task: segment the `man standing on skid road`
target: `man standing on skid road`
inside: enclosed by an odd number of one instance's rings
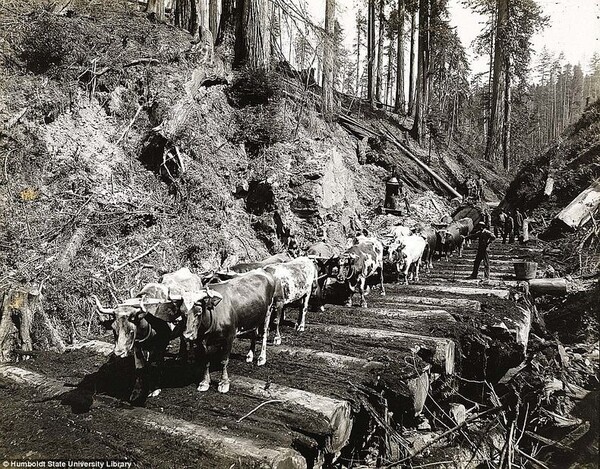
[[[486,228],[485,222],[479,222],[476,226],[480,229],[475,233],[468,236],[464,239],[478,239],[478,247],[474,265],[473,271],[469,279],[477,279],[479,267],[482,261],[484,265],[484,276],[488,281],[490,277],[490,268],[488,250],[489,244],[495,240],[496,238],[492,232]]]

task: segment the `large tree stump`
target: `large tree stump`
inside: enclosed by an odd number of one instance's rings
[[[22,288],[16,288],[5,291],[2,302],[2,307],[0,311],[0,362],[4,362],[13,360],[17,358],[16,351],[28,352],[32,352],[31,327],[33,317],[33,313],[30,303],[35,300],[35,296],[31,294],[29,290]]]

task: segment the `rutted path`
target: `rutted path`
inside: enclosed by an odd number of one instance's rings
[[[369,436],[363,390],[385,389],[392,407],[410,417],[420,413],[436,376],[461,374],[466,358],[459,359],[460,338],[470,324],[491,328],[501,323],[511,331],[510,317],[492,317],[483,306],[491,303],[503,305],[506,311],[517,308],[508,298],[513,281],[512,260],[528,255],[524,247],[494,243],[491,247],[492,280],[488,282],[467,280],[475,254],[474,247],[466,248],[462,259],[438,260],[432,272],[422,272],[420,282],[407,286],[396,284],[386,284],[387,296],[380,296],[377,288],[369,294],[369,309],[328,305],[325,313],[309,312],[306,332],[298,334],[289,326],[284,327],[283,346],[269,346],[267,364],[260,368],[244,362],[245,340],[236,341],[230,367],[232,378],[231,392],[223,396],[213,388],[205,393],[197,393],[190,372],[172,359],[166,366],[162,394],[146,402],[146,408],[134,408],[123,402],[131,382],[130,363],[118,363],[107,355],[112,347],[98,340],[61,355],[48,352],[14,365],[0,365],[0,399],[9,403],[0,409],[0,453],[13,457],[37,459],[42,457],[115,458],[131,460],[140,467],[302,467],[325,464]],[[530,317],[515,321],[513,339],[521,345],[526,341]],[[67,445],[55,432],[54,423],[71,436]],[[31,422],[29,439],[23,435],[27,427],[19,421]],[[29,454],[19,454],[18,448],[30,448]]]

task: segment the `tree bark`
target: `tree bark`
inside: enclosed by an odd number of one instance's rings
[[[368,38],[367,45],[367,99],[372,109],[375,109],[375,83],[374,79],[375,53],[375,8],[374,4],[375,0],[368,0],[368,23],[367,34]]]
[[[396,113],[404,113],[405,109],[404,75],[404,50],[403,46],[404,42],[404,19],[405,15],[404,0],[399,0],[398,10],[397,46],[396,75],[396,91],[394,109]]]
[[[268,8],[266,0],[243,0],[240,5],[241,14],[236,43],[236,63],[239,65],[243,64],[252,69],[269,69],[269,54],[270,50],[269,45]]]
[[[498,143],[498,138],[497,134],[500,127],[501,107],[502,103],[501,96],[502,77],[504,60],[503,59],[503,53],[509,51],[503,51],[506,40],[508,7],[508,0],[498,0],[498,9],[496,29],[496,40],[494,46],[494,61],[492,85],[492,94],[490,104],[490,115],[486,145],[485,158],[488,162],[496,159]]]
[[[218,0],[209,0],[209,27],[213,40],[217,37],[219,29],[219,9]]]
[[[408,102],[408,114],[413,116],[414,110],[414,105],[415,83],[414,79],[415,57],[415,41],[416,19],[416,12],[411,12],[411,35],[410,46],[409,69],[409,86],[408,95],[409,93]]]
[[[378,13],[379,23],[378,35],[377,56],[376,77],[375,94],[377,102],[382,102],[381,93],[383,86],[383,64],[384,56],[383,52],[384,40],[384,27],[385,23],[384,6],[384,0],[379,0],[379,9]]]
[[[503,161],[503,166],[505,171],[508,172],[510,168],[510,156],[511,122],[511,85],[510,83],[511,79],[509,58],[507,56],[507,62],[505,72],[504,106],[503,133],[502,139]]]
[[[324,47],[323,70],[322,93],[322,105],[323,115],[326,121],[333,121],[334,109],[334,94],[333,90],[334,60],[334,39],[335,17],[335,0],[326,0],[325,21],[325,36]]]
[[[196,0],[177,0],[175,8],[175,25],[190,32],[194,36],[196,36],[199,30],[199,15]]]
[[[419,0],[419,33],[418,56],[418,65],[417,90],[415,106],[415,114],[413,126],[411,133],[414,139],[420,144],[423,142],[425,118],[428,103],[429,83],[428,73],[429,69],[429,37],[430,33],[429,28],[429,0]]]
[[[146,7],[146,13],[150,14],[154,14],[157,21],[165,21],[165,0],[148,0]]]
[[[220,45],[231,42],[233,44],[235,40],[235,4],[234,0],[222,0],[221,7],[221,15],[219,23],[219,28],[215,44]],[[181,0],[177,0],[178,3]]]

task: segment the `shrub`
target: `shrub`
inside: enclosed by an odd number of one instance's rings
[[[70,37],[64,25],[61,23],[59,18],[55,18],[47,13],[42,13],[37,19],[33,19],[25,32],[21,45],[22,47],[21,57],[26,63],[27,68],[34,73],[39,74],[45,72],[53,66],[59,65],[67,55],[71,48],[71,44]]]

